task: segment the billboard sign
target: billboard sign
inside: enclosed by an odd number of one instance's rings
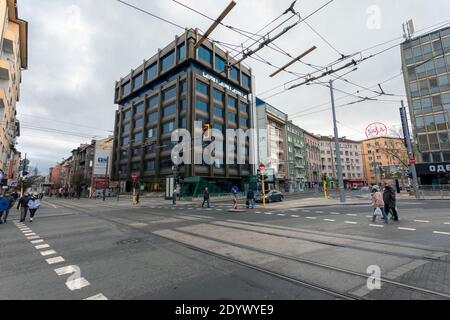
[[[373,123],[368,126],[365,131],[367,138],[372,138],[386,136],[388,135],[388,128],[385,124],[378,122],[374,123]]]
[[[111,163],[111,150],[107,150],[99,148],[96,148],[94,161],[93,168],[93,175],[100,175],[105,176],[105,175],[109,176],[109,168],[111,168],[111,165],[107,163]],[[107,171],[108,168],[108,173]]]

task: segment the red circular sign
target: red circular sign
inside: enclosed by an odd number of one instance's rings
[[[414,166],[417,162],[418,161],[414,158],[412,159],[410,159],[410,164],[413,165],[414,163]]]
[[[264,164],[260,164],[259,166],[259,170],[261,171],[262,174],[265,170],[265,165]]]
[[[131,177],[132,177],[133,180],[135,180],[141,175],[138,173],[132,173]]]
[[[365,132],[368,139],[369,138],[374,137],[387,136],[388,134],[388,128],[385,124],[378,122],[370,124],[368,127],[367,127]]]

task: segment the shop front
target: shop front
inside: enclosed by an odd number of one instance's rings
[[[416,165],[417,174],[419,178],[419,182],[421,186],[435,186],[450,185],[450,162],[446,163],[436,163],[420,164]]]

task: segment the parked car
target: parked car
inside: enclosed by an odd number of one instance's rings
[[[370,187],[365,186],[367,187],[363,187],[359,190],[362,192],[371,192],[372,190],[372,188]]]
[[[276,190],[272,190],[268,192],[267,192],[265,197],[267,203],[278,202],[282,202],[284,199],[284,195],[280,192]],[[255,194],[256,202],[261,203],[262,203],[262,197],[261,193]]]
[[[354,191],[360,190],[358,189],[360,188],[356,185],[355,185],[350,189]]]

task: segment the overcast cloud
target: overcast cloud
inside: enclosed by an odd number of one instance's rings
[[[29,69],[24,72],[18,111],[22,127],[22,135],[19,140],[19,150],[28,154],[33,167],[37,165],[42,173],[46,174],[50,166],[68,156],[71,150],[94,137],[104,137],[112,132],[116,107],[113,103],[114,82],[172,41],[181,30],[111,0],[18,0],[19,16],[29,22]],[[402,23],[412,17],[418,30],[449,20],[450,4],[449,0],[371,0],[337,0],[307,21],[342,53],[349,54],[394,38],[402,36]],[[340,134],[355,139],[363,138],[364,127],[373,122],[381,121],[393,127],[399,126],[398,102],[384,103],[367,102],[339,109]],[[225,23],[250,31],[256,31],[291,5],[291,0],[240,0],[227,19]],[[275,43],[294,56],[315,45],[319,48],[303,61],[322,66],[338,58],[338,54],[302,23]],[[363,86],[371,86],[398,74],[401,70],[400,49],[395,49],[359,65],[358,71],[348,75],[348,79]],[[301,87],[267,101],[290,115],[329,101],[329,89],[315,85]],[[134,4],[187,27],[198,27],[203,31],[209,27],[210,21],[168,0],[129,0]],[[273,79],[268,76],[274,71],[268,66],[250,59],[245,62],[252,68],[256,79],[256,92],[260,93],[292,79],[293,75],[283,74]],[[330,136],[332,130],[331,110],[325,112],[293,118],[296,124],[311,132]],[[215,18],[227,4],[229,0],[179,0]],[[238,45],[246,39],[225,28],[219,28],[213,35],[214,39]],[[305,16],[328,1],[297,1],[296,9]],[[385,91],[399,95],[405,95],[403,77],[398,77],[383,86]],[[267,48],[259,54],[276,65],[284,65],[290,59]],[[368,20],[374,17],[372,9],[380,10],[380,28],[368,28]],[[337,89],[355,93],[358,88],[340,81],[335,84]],[[289,70],[301,73],[308,73],[314,70],[299,63]],[[35,127],[57,129],[74,135],[65,135],[52,132],[36,131]],[[337,104],[354,101],[355,97],[339,100]],[[388,97],[383,99],[398,100],[402,97]],[[371,92],[364,92],[361,96],[370,96]],[[336,91],[336,98],[344,95]],[[367,53],[375,53],[381,47]]]

